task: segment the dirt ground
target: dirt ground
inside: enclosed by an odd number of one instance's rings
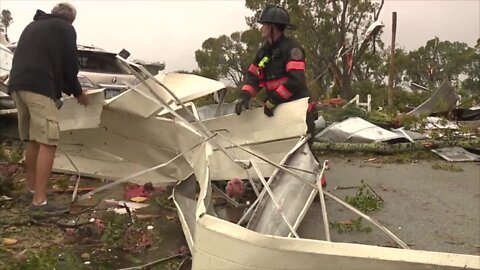
[[[137,211],[134,222],[127,214],[120,215],[107,211],[112,206],[105,203],[103,199],[124,200],[127,185],[119,185],[115,188],[99,193],[89,200],[73,204],[69,215],[38,220],[30,218],[26,213],[27,205],[15,200],[25,184],[23,171],[15,177],[15,188],[12,195],[13,200],[0,202],[0,269],[113,269],[136,266],[166,258],[168,259],[148,269],[189,269],[190,258],[174,206],[168,198],[171,187],[158,187],[146,202],[150,206]],[[383,201],[383,208],[367,213],[384,225],[413,249],[480,255],[480,163],[449,163],[432,154],[426,159],[416,160],[412,157],[398,159],[371,155],[343,155],[335,153],[319,153],[318,158],[322,161],[328,158],[331,167],[326,173],[328,183],[327,190],[341,198],[355,196],[362,180],[370,185]],[[365,220],[355,229],[341,233],[333,224],[349,224],[358,217],[328,198],[326,202],[332,241],[360,243],[384,246],[397,246],[392,240]],[[320,205],[317,197],[299,229],[299,234],[303,237],[315,239],[325,239]],[[0,116],[0,137],[5,147],[17,147],[15,118]],[[65,189],[75,184],[70,175],[54,174],[50,182],[50,188]],[[90,179],[81,181],[81,187],[87,188],[106,184],[98,179]],[[68,202],[71,197],[71,192],[57,193],[54,200],[58,202]],[[227,207],[225,216],[239,216],[236,210],[229,212]],[[5,244],[4,238],[17,240],[15,244]],[[367,233],[362,228],[369,228]]]

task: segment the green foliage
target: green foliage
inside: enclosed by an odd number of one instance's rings
[[[429,151],[418,150],[416,151],[412,151],[399,153],[391,155],[385,156],[383,156],[380,162],[385,164],[389,164],[396,163],[394,164],[403,163],[401,164],[410,163],[414,163],[419,161],[417,160],[428,160],[437,159],[438,157],[433,152]]]
[[[393,121],[392,117],[389,115],[385,113],[378,111],[374,110],[369,113],[368,112],[367,121],[374,123],[389,123]]]
[[[480,96],[480,38],[479,38],[476,45],[474,50],[469,51],[469,55],[466,57],[470,57],[471,61],[465,66],[465,74],[469,77],[462,82],[462,89],[472,96]]]
[[[403,74],[403,81],[414,82],[429,87],[431,90],[437,87],[445,80],[449,80],[453,86],[459,86],[459,75],[464,74],[472,73],[472,69],[475,65],[471,66],[475,55],[478,55],[474,48],[469,47],[466,43],[445,41],[441,41],[436,37],[428,41],[425,45],[413,51],[408,52],[408,58],[403,51],[399,56],[400,61],[397,64],[398,73]],[[478,78],[478,73],[475,78]]]
[[[369,233],[373,230],[369,227],[364,227],[362,223],[362,217],[359,217],[359,218],[341,222],[329,222],[331,228],[336,230],[339,234],[340,233],[355,231]]]
[[[346,196],[345,201],[363,212],[368,212],[373,211],[379,209],[383,207],[383,201],[374,191],[368,184],[361,180],[361,185],[358,189],[355,196],[352,197]]]
[[[358,117],[365,118],[367,113],[363,110],[359,108],[354,105],[349,105],[344,108],[333,108],[327,111],[321,113],[325,120],[329,122],[340,122],[350,117]]]
[[[234,83],[235,86],[240,87],[243,81],[244,73],[253,59],[261,44],[261,39],[259,31],[255,29],[251,29],[243,32],[233,32],[230,36],[222,35],[216,38],[210,38],[204,41],[201,49],[195,52],[195,58],[200,69],[199,73],[203,76],[215,79],[227,79]]]
[[[3,145],[0,145],[0,161],[3,161],[9,163],[18,163],[23,157],[23,150],[18,148],[16,149],[12,147],[7,147]]]
[[[156,203],[163,208],[172,211],[177,211],[177,209],[172,199],[171,199],[167,196],[163,195],[165,196],[160,196],[155,198]]]
[[[2,172],[0,169],[0,196],[3,195],[11,196],[10,195],[13,190],[15,190],[15,185],[13,180],[14,180],[10,174],[6,172]]]
[[[404,91],[398,88],[396,88],[395,93],[395,106],[398,111],[402,113],[404,113],[408,112],[414,108],[418,106],[428,99],[432,92],[428,92],[424,91],[418,93],[414,92],[410,92]]]
[[[340,122],[350,117],[356,117],[365,118],[367,114],[365,111],[359,108],[354,105],[349,105],[344,108],[333,108],[323,112],[321,112],[321,114],[325,120],[325,121],[330,122]]]
[[[141,222],[137,222],[133,223],[128,215],[119,215],[115,213],[106,213],[102,218],[105,227],[101,236],[100,240],[105,243],[112,247],[121,248],[124,250],[130,250],[135,249],[136,245],[146,230],[147,232],[145,223]]]
[[[352,86],[354,93],[359,94],[361,99],[361,101],[365,101],[368,94],[372,95],[372,102],[371,104],[372,108],[386,108],[387,99],[386,92],[386,86],[381,82],[377,82],[374,80],[363,80],[355,83]]]
[[[424,118],[411,115],[400,115],[398,118],[401,123],[401,126],[408,130],[415,130],[422,129],[425,127],[426,123]]]
[[[26,254],[27,259],[22,261],[18,260],[15,262],[11,269],[26,270],[39,270],[62,269],[83,269],[82,262],[71,252],[67,250],[61,250],[56,247],[46,249],[42,250],[36,253],[29,251]]]

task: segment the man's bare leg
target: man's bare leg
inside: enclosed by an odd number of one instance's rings
[[[26,154],[25,163],[26,161],[27,179],[27,187],[28,191],[34,191],[35,189],[36,166],[36,165],[39,147],[39,143],[38,143],[34,141],[29,141],[27,144]]]
[[[55,156],[56,146],[43,144],[39,144],[38,154],[36,163],[35,184],[35,192],[33,200],[33,203],[37,205],[42,203],[46,201],[46,194],[47,190],[48,182],[52,169],[54,157]]]

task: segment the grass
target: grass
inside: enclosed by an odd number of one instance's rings
[[[337,222],[330,222],[330,227],[335,230],[339,233],[342,233],[355,231],[360,232],[369,233],[373,230],[369,227],[364,227],[362,221],[362,217],[358,217],[360,218]]]
[[[351,205],[355,207],[361,211],[366,213],[372,211],[377,210],[383,207],[384,203],[382,198],[378,196],[372,188],[368,184],[361,180],[361,185],[356,192],[355,196],[352,197],[346,196],[345,201]]]
[[[36,252],[26,251],[24,260],[18,260],[8,265],[4,265],[6,269],[31,270],[70,269],[82,269],[83,263],[75,256],[71,250],[66,250],[63,248],[55,247],[51,247]]]
[[[0,161],[1,161],[9,163],[18,163],[23,157],[23,150],[21,149],[15,149],[11,147],[8,147],[4,145],[0,145]]]

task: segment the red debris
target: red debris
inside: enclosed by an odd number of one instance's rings
[[[153,243],[152,237],[146,234],[143,234],[139,240],[137,244],[137,248],[145,249],[150,247],[154,244]]]
[[[326,175],[322,175],[321,183],[322,187],[326,187],[327,185],[327,180],[325,176]]]
[[[323,100],[319,103],[321,103],[321,105],[334,106],[340,106],[346,103],[347,101],[343,99],[339,98],[332,98],[330,99]]]
[[[151,187],[151,184],[149,185],[146,184],[142,186],[143,185],[133,184],[128,184],[125,189],[124,197],[128,200],[135,197],[144,197],[148,198],[152,196],[155,190]]]
[[[245,187],[243,182],[238,178],[232,178],[232,179],[228,181],[225,191],[228,196],[232,198],[238,198],[236,199],[242,198],[245,192]]]

